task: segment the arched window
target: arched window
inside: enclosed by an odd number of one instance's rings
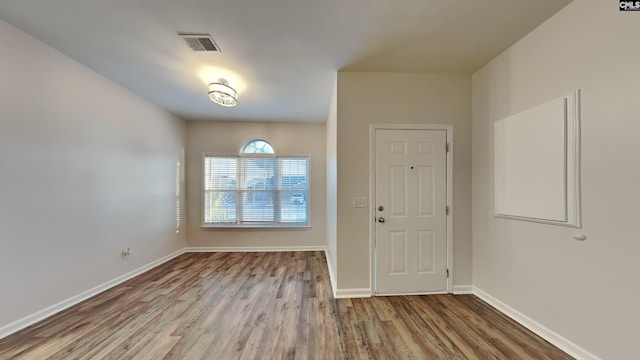
[[[309,227],[309,158],[302,156],[277,156],[274,148],[268,141],[258,138],[253,138],[242,144],[238,156],[220,156],[204,154],[204,200],[203,227]]]
[[[253,139],[246,142],[241,148],[240,155],[254,154],[275,154],[274,150],[270,143],[265,140],[261,139]]]

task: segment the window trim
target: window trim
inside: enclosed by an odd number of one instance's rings
[[[312,196],[311,192],[312,184],[312,157],[308,154],[284,154],[280,155],[276,154],[235,154],[212,152],[203,152],[200,167],[200,197],[201,201],[200,212],[200,229],[272,229],[285,230],[308,229],[312,228]],[[302,157],[308,159],[308,171],[307,175],[308,179],[307,200],[307,222],[303,223],[260,222],[246,223],[240,223],[237,221],[233,223],[205,223],[204,217],[205,209],[205,162],[207,157],[227,157],[240,159],[243,158],[267,158],[271,157],[276,158],[289,158]],[[262,138],[253,138],[249,141]]]

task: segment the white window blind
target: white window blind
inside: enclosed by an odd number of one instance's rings
[[[231,157],[205,157],[204,168],[204,223],[235,223],[237,220],[237,200],[238,196],[237,191],[237,179],[238,159]]]
[[[309,190],[309,159],[305,157],[220,157],[205,155],[204,162],[204,224],[234,225],[297,226],[308,224],[309,214],[308,204]]]
[[[276,162],[276,158],[239,158],[240,164],[241,187],[240,191],[241,203],[241,222],[276,222],[274,190],[275,192]]]
[[[298,222],[308,222],[308,210],[307,203],[309,186],[308,188],[308,158],[278,158],[278,168],[279,172],[278,181],[279,201],[281,205],[280,210],[280,221],[284,223],[289,222],[295,223]]]
[[[176,208],[176,230],[175,228],[176,233],[179,233],[181,225],[181,182],[182,176],[181,167],[181,163],[179,160],[176,164],[175,192]]]

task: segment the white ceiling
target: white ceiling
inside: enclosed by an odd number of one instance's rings
[[[571,1],[566,0],[201,0],[4,0],[0,2],[0,18],[37,38],[161,107],[186,119],[201,120],[283,121],[308,122],[326,120],[336,70],[360,71],[472,73]],[[207,83],[221,76],[226,77],[239,92],[239,105],[233,108],[225,108],[211,102],[207,96]],[[221,48],[221,53],[194,52],[177,36],[178,32],[210,33]]]

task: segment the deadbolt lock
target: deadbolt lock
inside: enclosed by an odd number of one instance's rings
[[[379,206],[378,207],[378,211],[383,211],[384,209],[385,208],[381,205]]]

